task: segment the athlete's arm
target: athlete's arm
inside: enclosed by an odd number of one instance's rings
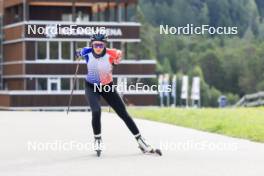
[[[84,60],[88,63],[89,58],[88,54],[93,50],[89,47],[83,47],[85,48],[80,48],[76,50],[75,55],[78,59],[79,60]]]
[[[108,52],[106,53],[110,55],[110,56],[109,60],[111,64],[115,65],[119,64],[122,58],[122,51],[117,49],[109,49],[107,48],[106,52]]]

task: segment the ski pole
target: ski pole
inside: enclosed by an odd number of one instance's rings
[[[74,77],[73,84],[71,92],[69,99],[69,101],[67,111],[67,115],[68,115],[70,108],[72,99],[73,93],[75,86],[77,78],[78,71],[79,67],[79,59],[80,61],[79,57],[77,60],[77,64]]]

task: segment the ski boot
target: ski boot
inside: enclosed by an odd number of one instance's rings
[[[102,156],[101,155],[102,150],[103,146],[102,140],[101,137],[95,137],[94,145],[94,149],[98,157]]]
[[[140,136],[137,138],[136,139],[139,145],[139,149],[145,154],[156,154],[160,156],[162,156],[162,153],[160,149],[156,149],[151,146],[151,145],[147,143],[145,139]]]

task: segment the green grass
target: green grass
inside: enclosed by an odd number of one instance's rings
[[[253,141],[264,142],[264,108],[235,108],[215,109],[211,108],[195,109],[163,108],[138,108],[130,107],[128,110],[133,117],[156,121],[162,122],[185,127],[206,131],[214,133],[223,134],[229,136],[248,139]]]

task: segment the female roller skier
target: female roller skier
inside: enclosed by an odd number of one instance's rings
[[[88,70],[85,83],[85,94],[88,102],[89,102],[92,113],[92,126],[95,140],[94,143],[94,148],[98,156],[100,156],[102,149],[101,124],[101,112],[100,97],[103,97],[104,99],[113,109],[124,122],[134,136],[138,143],[139,147],[143,153],[156,153],[161,155],[161,151],[159,149],[155,149],[144,140],[141,135],[138,128],[133,120],[127,111],[124,103],[113,85],[112,69],[114,65],[118,64],[121,59],[121,51],[116,49],[112,49],[106,48],[107,38],[106,34],[94,34],[91,38],[91,47],[85,47],[77,51],[77,55],[85,59],[87,66]],[[105,89],[104,90],[104,86],[107,86],[111,88],[111,90]],[[98,90],[98,84],[103,88]],[[94,88],[95,85],[97,88]]]

